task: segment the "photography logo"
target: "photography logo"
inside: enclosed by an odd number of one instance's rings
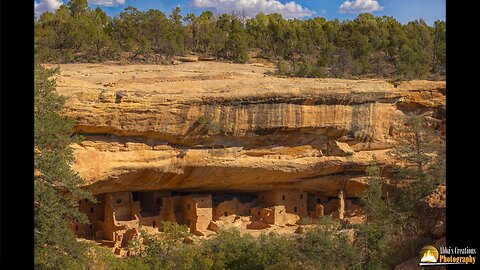
[[[420,262],[420,265],[422,265],[422,263],[437,263],[437,262],[439,255],[438,251],[435,247],[428,245],[426,246],[424,246],[420,252],[423,255]]]
[[[440,253],[434,246],[428,245],[422,248],[420,252],[421,257],[419,265],[422,266],[435,266],[455,264],[475,264],[476,256],[476,250],[473,248],[462,248],[454,247],[456,248],[444,247],[440,247]]]

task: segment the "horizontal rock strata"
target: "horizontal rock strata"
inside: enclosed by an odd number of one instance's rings
[[[67,97],[65,114],[76,119],[75,131],[86,138],[83,142],[73,146],[76,159],[73,167],[85,181],[85,186],[96,194],[121,191],[158,190],[257,192],[277,188],[319,192],[326,196],[337,196],[339,190],[345,190],[346,197],[358,197],[366,184],[365,169],[374,154],[383,164],[391,161],[386,153],[396,142],[395,130],[406,113],[427,114],[437,128],[444,126],[445,102],[445,82],[417,81],[402,82],[398,86],[382,80],[364,80],[281,78],[270,76],[271,68],[255,64],[242,65],[211,62],[190,62],[172,66],[147,65],[75,64],[61,65],[61,74],[57,77],[58,92]]]

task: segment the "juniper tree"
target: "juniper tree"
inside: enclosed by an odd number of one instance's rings
[[[367,169],[368,181],[368,186],[363,193],[360,198],[365,210],[366,220],[364,224],[359,226],[359,244],[362,250],[363,259],[362,263],[364,269],[381,269],[386,268],[386,259],[388,252],[388,239],[387,235],[389,215],[389,207],[388,203],[383,197],[383,187],[385,182],[385,178],[381,176],[381,172],[376,157],[372,155],[372,160]]]
[[[34,237],[35,269],[81,269],[81,262],[86,248],[78,243],[67,225],[70,220],[76,220],[87,223],[86,216],[79,211],[77,205],[79,200],[86,198],[94,201],[93,196],[80,188],[81,178],[71,170],[70,165],[73,161],[73,156],[70,144],[78,141],[78,137],[72,135],[74,121],[60,114],[66,100],[55,92],[55,81],[48,78],[58,73],[57,69],[46,69],[36,59],[34,69],[34,152]]]
[[[410,185],[400,192],[399,201],[399,205],[404,211],[414,213],[417,202],[432,191],[437,185],[445,182],[445,147],[444,140],[440,137],[440,132],[427,125],[424,117],[416,115],[407,115],[403,124],[399,129],[399,135],[397,139],[397,144],[389,153],[396,161],[397,166],[395,166],[394,170],[396,178],[402,180],[410,180]]]

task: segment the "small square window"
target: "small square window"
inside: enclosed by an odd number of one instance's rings
[[[122,203],[122,199],[117,199],[116,202],[118,204]]]
[[[285,200],[285,196],[282,196],[282,200]]]
[[[303,194],[300,194],[300,199],[303,199]]]

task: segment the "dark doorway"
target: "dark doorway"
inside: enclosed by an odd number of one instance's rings
[[[140,207],[141,211],[140,212],[143,217],[147,217],[159,215],[160,208],[162,205],[162,201],[155,192],[132,192],[132,197],[134,202],[140,202]]]
[[[139,192],[132,192],[132,197],[134,202],[139,201]]]

